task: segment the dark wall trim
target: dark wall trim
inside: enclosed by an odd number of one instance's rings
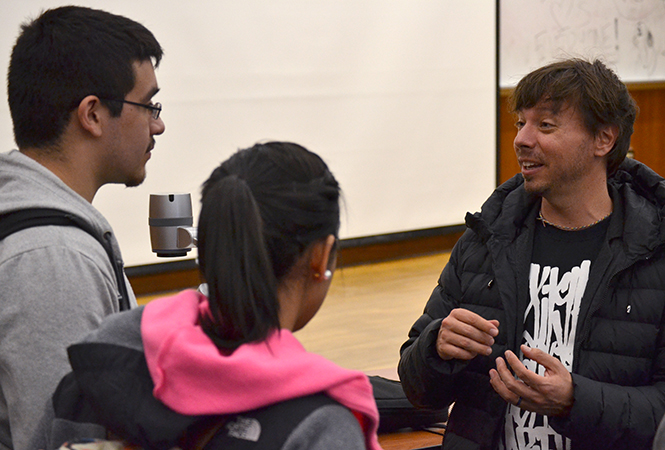
[[[439,227],[387,234],[364,237],[347,239],[340,240],[340,249],[348,249],[358,247],[363,247],[414,240],[439,236],[443,236],[465,231],[465,225],[453,225],[451,226]]]
[[[137,266],[128,267],[124,270],[129,278],[167,273],[178,271],[196,269],[196,264],[195,259],[191,259],[181,260]]]
[[[341,239],[338,257],[338,267],[345,267],[424,255],[451,250],[465,229],[464,224],[426,229],[349,239]],[[200,282],[196,262],[193,258],[189,259],[139,266],[127,267],[125,270],[136,295],[149,295],[163,292],[179,290],[197,286]]]

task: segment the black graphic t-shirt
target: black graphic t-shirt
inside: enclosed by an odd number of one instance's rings
[[[568,370],[572,371],[575,337],[581,302],[588,282],[591,265],[598,254],[604,240],[609,223],[607,219],[592,227],[577,231],[566,231],[537,222],[529,280],[529,300],[524,316],[524,331],[522,343],[532,348],[537,348],[558,358]],[[558,434],[549,426],[548,417],[527,411],[509,404],[506,414],[504,441],[502,447],[506,450],[569,450],[571,446],[570,440]],[[525,360],[520,352],[519,357],[528,369],[542,376],[546,369],[531,360]]]

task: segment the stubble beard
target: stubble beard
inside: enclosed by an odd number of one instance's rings
[[[133,187],[137,187],[141,185],[145,180],[146,179],[146,175],[145,166],[142,175],[130,178],[129,179],[125,181],[125,186],[129,188]]]
[[[527,193],[533,195],[540,196],[544,196],[547,191],[546,187],[536,184],[532,180],[525,178],[524,181],[524,188]]]
[[[125,186],[129,188],[130,187],[136,187],[141,185],[145,180],[147,176],[147,170],[146,168],[148,160],[143,163],[140,173],[132,175],[129,179],[125,181]],[[149,147],[146,151],[146,155],[154,149],[155,142],[153,138]]]

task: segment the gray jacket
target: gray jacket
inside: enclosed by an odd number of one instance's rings
[[[104,317],[119,310],[117,282],[109,257],[98,241],[80,228],[64,226],[43,226],[19,231],[0,241],[0,383],[0,449],[34,450],[31,440],[48,401],[59,380],[70,371],[65,348],[98,327]],[[83,219],[102,235],[109,232],[116,259],[121,259],[120,250],[110,225],[94,207],[43,166],[17,151],[0,154],[0,214],[25,208],[42,207],[62,209]],[[137,304],[134,295],[127,282],[131,306]]]
[[[78,361],[75,380],[86,385],[85,393],[91,396],[76,397],[70,378],[65,381],[65,388],[56,395],[54,401],[58,410],[65,413],[56,418],[53,409],[42,420],[50,425],[49,448],[56,448],[65,442],[74,441],[78,438],[106,438],[106,429],[95,422],[96,409],[104,409],[106,416],[99,423],[112,422],[116,429],[125,430],[125,434],[137,436],[151,444],[151,448],[170,448],[168,436],[179,434],[184,424],[193,424],[160,403],[161,407],[156,407],[157,400],[150,401],[143,397],[144,391],[138,386],[144,386],[150,377],[143,357],[137,368],[137,361],[123,348],[144,354],[141,329],[143,306],[106,318],[100,327],[85,338],[84,344],[102,344],[92,349],[79,349],[74,351],[74,361]],[[307,413],[292,430],[287,430],[281,450],[343,450],[365,449],[364,438],[357,420],[348,408],[336,403],[327,403]],[[111,377],[113,395],[108,395],[105,382]],[[265,430],[269,439],[274,438],[268,425],[267,430],[260,428],[262,437]],[[254,448],[250,441],[238,445],[238,448]],[[94,401],[93,410],[87,409],[87,401]],[[154,386],[150,380],[151,387],[147,391],[151,399]],[[86,352],[93,352],[94,356],[80,356]],[[81,368],[80,359],[85,360],[85,368]],[[92,384],[86,382],[90,376],[94,377]],[[71,407],[75,410],[72,414],[78,417],[70,417]],[[254,446],[260,448],[261,440]],[[78,419],[84,419],[89,422],[79,422]]]

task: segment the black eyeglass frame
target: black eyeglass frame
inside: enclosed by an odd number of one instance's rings
[[[153,104],[147,104],[139,103],[122,99],[118,99],[106,98],[100,97],[101,100],[120,102],[128,104],[145,108],[151,111],[151,117],[155,120],[159,119],[160,114],[162,110],[162,104],[158,102]]]

